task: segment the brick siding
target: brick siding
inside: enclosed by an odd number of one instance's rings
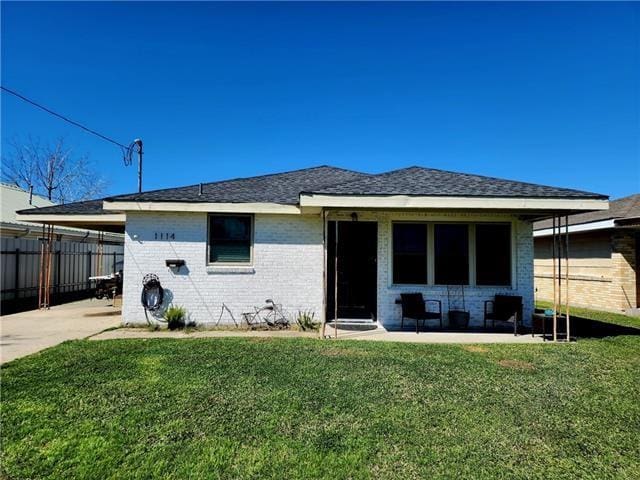
[[[628,311],[636,306],[636,302],[635,239],[633,231],[613,230],[575,234],[570,235],[569,250],[569,299],[571,305],[602,310],[620,312]],[[550,237],[535,238],[535,284],[537,299],[553,301],[553,289],[551,261],[551,242]],[[562,288],[564,293],[566,286],[563,272]],[[565,265],[563,260],[562,267],[564,273]]]

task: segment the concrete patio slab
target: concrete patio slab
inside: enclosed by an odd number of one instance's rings
[[[84,338],[108,328],[118,326],[121,321],[121,313],[119,308],[111,306],[111,300],[97,300],[93,299],[69,303],[52,307],[48,310],[34,310],[0,317],[0,362],[4,363],[39,351],[56,345],[67,340]]]
[[[421,332],[417,335],[415,332],[403,331],[388,331],[383,328],[379,328],[375,330],[360,332],[338,330],[338,339],[349,340],[387,341],[396,342],[423,343],[444,343],[467,344],[512,343],[541,343],[545,340],[540,336],[533,336],[526,334],[516,336],[511,333],[479,332]],[[327,332],[333,335],[333,331]]]
[[[338,330],[338,340],[361,340],[424,343],[452,343],[467,344],[490,343],[540,343],[544,340],[539,336],[523,335],[516,336],[508,333],[452,332],[422,332],[418,335],[413,332],[389,332],[382,328],[374,330],[356,332],[349,330]],[[310,338],[318,338],[318,334],[312,332],[265,330],[194,330],[188,332],[163,330],[153,331],[142,328],[118,328],[120,329],[107,331],[90,337],[90,340],[100,340],[152,338],[171,338],[176,339],[238,337],[289,338],[299,337]],[[326,334],[333,337],[333,329],[327,329]]]

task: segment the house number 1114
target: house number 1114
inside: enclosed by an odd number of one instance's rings
[[[175,233],[160,232],[156,232],[155,235],[155,240],[175,240]]]

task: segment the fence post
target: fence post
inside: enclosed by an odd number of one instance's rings
[[[14,299],[18,299],[19,291],[20,268],[20,249],[16,247],[15,254],[15,268],[14,295]]]
[[[60,248],[56,252],[56,265],[55,288],[55,299],[56,303],[59,303],[60,289],[61,267],[61,253]]]
[[[88,278],[92,276],[92,254],[91,250],[88,250],[87,253],[87,281],[86,279],[87,285],[87,290],[91,290],[91,282]]]

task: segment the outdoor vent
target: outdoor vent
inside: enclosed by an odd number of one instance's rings
[[[185,260],[181,259],[167,259],[166,261],[165,259],[166,266],[170,268],[179,268],[185,265],[186,264]]]

